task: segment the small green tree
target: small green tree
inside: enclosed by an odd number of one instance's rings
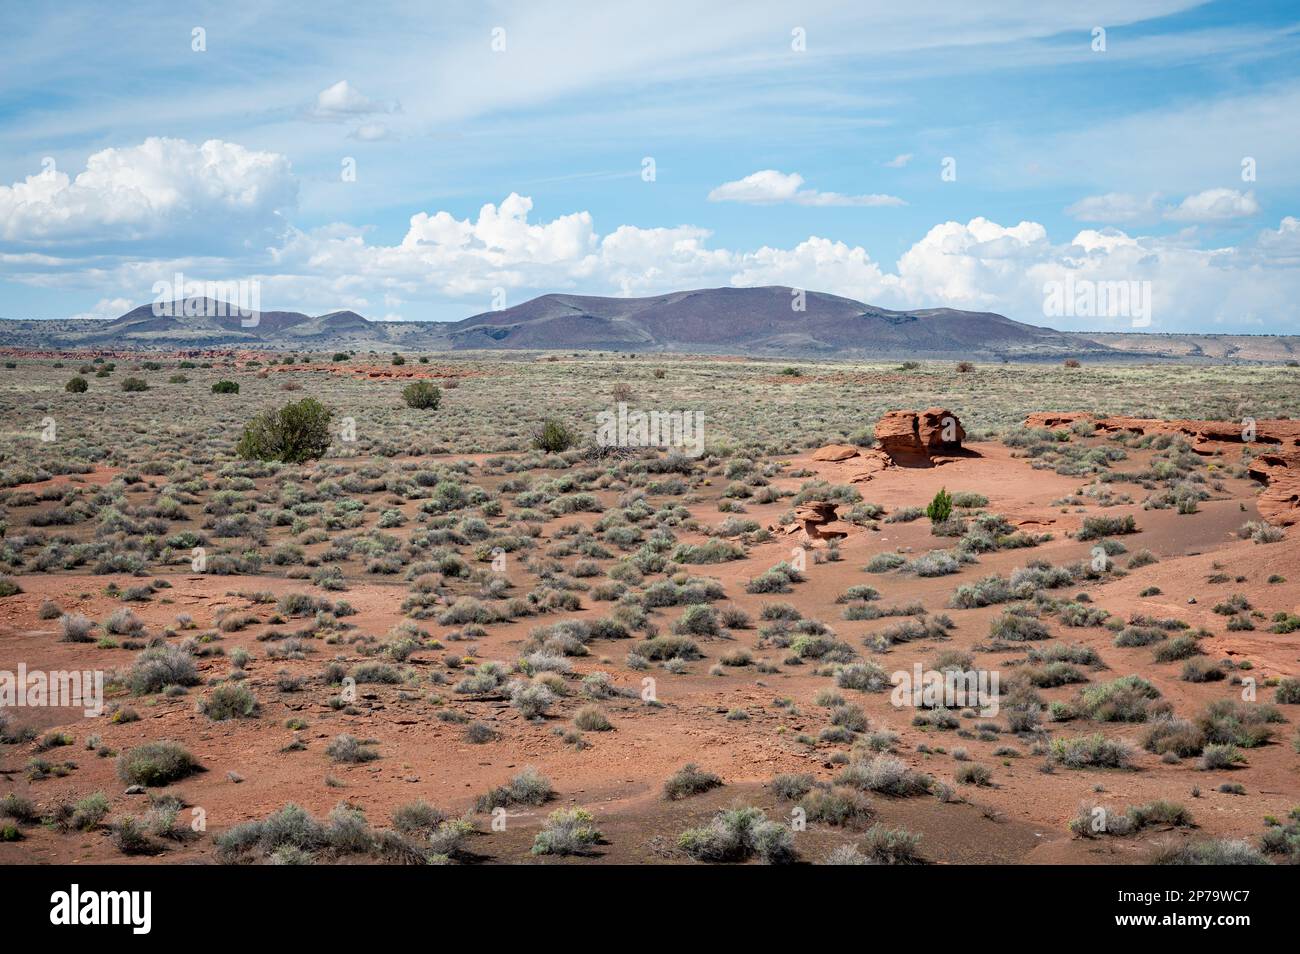
[[[437,385],[427,381],[417,381],[404,388],[402,392],[402,398],[407,405],[412,408],[433,410],[439,408],[441,391]]]
[[[128,377],[123,379],[120,386],[123,391],[130,392],[142,392],[148,390],[149,386],[145,380],[135,377]]]
[[[239,393],[240,387],[237,382],[226,380],[222,380],[213,384],[211,389],[213,393],[223,394],[228,393]]]
[[[405,364],[405,357],[399,354],[394,354],[392,357],[392,365],[397,366],[401,366]]]
[[[342,352],[338,352],[333,355],[332,360],[335,362],[339,362],[348,361],[349,355]]]
[[[85,378],[78,376],[73,376],[65,385],[65,391],[72,393],[82,393],[87,391],[88,387],[88,383]]]
[[[332,441],[329,426],[332,413],[315,399],[306,398],[298,402],[288,404],[277,410],[268,410],[255,417],[245,428],[236,448],[237,454],[244,459],[277,460],[289,463],[299,463],[323,456]]]
[[[568,449],[576,442],[576,438],[571,431],[560,422],[553,419],[546,419],[532,441],[534,448],[551,453],[558,453]]]
[[[952,496],[942,487],[926,508],[926,515],[934,525],[948,520],[951,515],[953,507]]]

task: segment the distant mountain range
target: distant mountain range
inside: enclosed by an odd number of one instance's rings
[[[242,317],[228,305],[204,298],[175,303],[160,316],[151,304],[140,306],[115,319],[0,320],[0,347],[39,351],[78,350],[167,350],[386,351],[543,350],[724,354],[776,357],[1058,360],[1069,357],[1098,360],[1286,361],[1300,359],[1300,336],[1278,336],[1112,333],[1070,333],[1018,322],[995,313],[938,308],[895,312],[834,295],[771,287],[702,289],[643,298],[618,298],[549,294],[503,310],[482,313],[456,322],[377,322],[348,310],[314,316],[271,310]]]

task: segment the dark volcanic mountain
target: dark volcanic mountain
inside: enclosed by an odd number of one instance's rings
[[[647,298],[608,298],[549,294],[505,310],[480,314],[447,327],[453,348],[546,348],[794,355],[1043,356],[1084,352],[1106,353],[1109,349],[1053,330],[1020,323],[994,313],[936,309],[894,312],[825,293],[804,292],[803,310],[796,310],[792,289],[781,286],[749,288],[720,288],[681,292]]]
[[[313,316],[272,310],[242,319],[232,307],[201,298],[175,303],[169,314],[155,315],[153,305],[142,305],[116,319],[0,320],[0,346],[28,350],[189,350],[222,349],[317,351],[582,350],[750,355],[766,357],[905,358],[1048,360],[1075,357],[1109,360],[1284,361],[1300,356],[1300,337],[1067,333],[1015,321],[998,314],[939,308],[895,312],[826,293],[805,292],[801,311],[790,287],[772,287],[703,289],[643,298],[620,298],[549,294],[500,311],[482,313],[457,322],[375,322],[349,310]]]

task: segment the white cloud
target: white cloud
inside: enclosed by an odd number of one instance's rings
[[[1176,208],[1169,211],[1166,217],[1172,220],[1195,222],[1219,222],[1253,215],[1259,212],[1259,206],[1253,191],[1242,192],[1226,188],[1214,188],[1189,196]]]
[[[206,257],[185,242],[183,259],[165,253],[85,254],[82,245],[133,233],[163,240],[188,230],[226,231],[232,222],[273,222],[296,186],[285,158],[215,141],[199,146],[176,140],[151,140],[134,149],[97,152],[75,181],[51,172],[0,191],[3,227],[9,242],[42,242],[39,256],[26,249],[0,256],[0,277],[34,286],[94,288],[104,298],[88,313],[113,315],[150,298],[152,283],[178,269],[195,280],[259,279],[266,307],[296,307],[315,312],[347,307],[372,316],[425,315],[430,301],[469,315],[499,287],[509,290],[511,303],[549,291],[638,296],[706,286],[786,284],[895,308],[950,307],[997,311],[1019,320],[1062,326],[1063,321],[1043,316],[1044,282],[1065,280],[1150,281],[1153,293],[1153,331],[1213,326],[1295,331],[1300,270],[1300,218],[1290,217],[1231,248],[1198,249],[1195,229],[1168,236],[1146,236],[1110,228],[1087,228],[1054,243],[1043,225],[1029,220],[1006,226],[986,217],[937,223],[900,255],[892,268],[873,259],[864,247],[814,234],[790,247],[714,248],[709,229],[690,224],[651,228],[623,224],[601,234],[586,209],[533,221],[533,199],[514,193],[463,218],[444,210],[414,213],[402,238],[393,245],[373,242],[367,230],[341,223],[306,231],[289,228],[266,247],[246,243]],[[1200,218],[1237,214],[1254,204],[1254,195],[1214,189],[1190,197],[1175,208]],[[751,180],[742,194],[794,201],[805,191],[801,177],[774,173]],[[1071,327],[1096,327],[1105,321],[1076,319]]]
[[[1188,196],[1175,206],[1161,201],[1159,193],[1141,195],[1115,192],[1083,198],[1066,208],[1066,213],[1081,221],[1117,224],[1150,223],[1164,220],[1194,223],[1219,223],[1257,214],[1261,209],[1253,191],[1244,192],[1227,188],[1213,188]]]
[[[857,206],[861,207],[898,206],[907,204],[900,198],[883,194],[849,195],[802,188],[805,179],[797,173],[788,174],[769,169],[753,173],[739,180],[728,182],[716,187],[709,192],[708,199],[714,202],[737,202],[751,204],[791,203],[810,206]]]
[[[405,240],[398,246],[369,246],[359,232],[339,228],[297,236],[280,263],[331,283],[350,279],[339,291],[400,288],[413,299],[429,295],[486,297],[495,286],[511,290],[510,302],[556,289],[588,294],[649,295],[697,287],[781,284],[832,293],[891,308],[947,307],[995,311],[1029,323],[1066,327],[1067,320],[1044,316],[1044,282],[1066,279],[1152,282],[1153,330],[1185,330],[1215,323],[1247,325],[1262,317],[1283,327],[1297,318],[1293,291],[1300,276],[1300,219],[1290,217],[1242,247],[1203,250],[1189,246],[1181,235],[1148,238],[1114,229],[1083,229],[1067,240],[1053,244],[1044,225],[1027,220],[1007,227],[984,217],[937,224],[901,255],[892,269],[875,261],[865,248],[814,235],[789,248],[767,246],[746,250],[710,247],[711,232],[693,225],[648,229],[625,224],[600,237],[586,211],[539,223],[529,222],[530,200],[513,194],[499,205],[485,204],[477,219],[458,219],[445,212],[415,215]],[[1128,329],[1128,319],[1076,319],[1068,327]]]
[[[365,142],[375,142],[395,138],[393,131],[385,122],[367,122],[358,126],[348,134],[350,138]]]
[[[346,80],[341,80],[320,92],[310,110],[310,115],[317,119],[332,121],[348,120],[378,113],[392,112],[395,107],[372,100],[361,93]]]
[[[139,304],[126,298],[102,298],[87,311],[72,316],[73,318],[86,319],[111,319],[119,317]]]
[[[890,160],[882,164],[889,168],[902,168],[908,165],[914,157],[912,153],[903,153]]]
[[[298,189],[288,159],[275,153],[252,151],[234,143],[211,139],[198,146],[185,140],[154,137],[132,148],[111,148],[92,154],[74,180],[62,171],[46,171],[9,186],[0,186],[0,240],[18,243],[85,243],[104,240],[133,241],[190,236],[203,245],[230,246],[278,223],[278,214],[294,205]]]
[[[925,303],[998,310],[1021,280],[1024,263],[1046,253],[1049,246],[1044,226],[1033,222],[1022,222],[1013,227],[1005,227],[983,218],[975,218],[965,225],[952,221],[937,225],[899,258],[898,270],[905,301],[915,306]]]
[[[1066,213],[1081,221],[1115,223],[1125,223],[1151,220],[1159,217],[1159,193],[1152,193],[1142,196],[1126,193],[1112,192],[1107,194],[1085,197],[1066,208]]]
[[[864,249],[813,236],[791,249],[763,247],[754,252],[738,256],[729,283],[738,286],[770,285],[775,284],[833,293],[863,301],[879,301],[883,296],[891,299],[897,297],[898,281],[896,276],[885,274]]]

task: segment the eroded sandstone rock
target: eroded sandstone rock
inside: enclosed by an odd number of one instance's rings
[[[847,537],[847,528],[837,520],[837,505],[830,501],[812,501],[797,507],[794,511],[794,522],[786,528],[786,533],[799,533],[803,542],[810,544],[815,544],[820,541]]]
[[[875,436],[882,450],[893,459],[929,459],[937,455],[959,451],[966,436],[958,417],[943,408],[931,407],[919,412],[907,410],[889,411],[877,422]]]
[[[1285,419],[1246,419],[1241,421],[1167,420],[1115,416],[1109,417],[1067,412],[1038,412],[1028,416],[1024,422],[1027,427],[1062,428],[1081,420],[1091,421],[1099,430],[1106,432],[1128,431],[1137,434],[1169,434],[1187,439],[1195,453],[1210,455],[1230,450],[1232,445],[1262,445],[1262,451],[1248,466],[1250,476],[1266,485],[1256,502],[1260,513],[1267,522],[1277,525],[1290,525],[1300,521],[1300,421]]]
[[[841,444],[830,444],[816,450],[811,456],[812,461],[837,462],[849,459],[859,455],[859,450],[856,446]]]

